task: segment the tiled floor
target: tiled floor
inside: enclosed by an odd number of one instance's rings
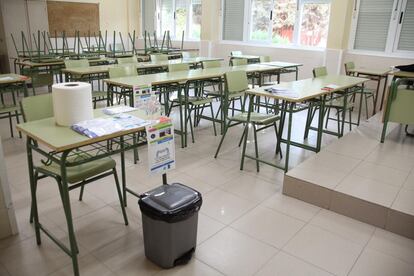
[[[77,201],[78,190],[71,193],[72,209],[76,234],[80,249],[80,275],[290,275],[414,275],[414,241],[317,207],[281,194],[283,175],[282,171],[262,164],[260,173],[256,173],[254,161],[246,161],[244,172],[239,170],[239,150],[237,143],[241,128],[234,127],[229,133],[218,160],[212,158],[220,138],[213,136],[210,123],[204,123],[196,132],[196,142],[185,149],[177,148],[177,169],[169,175],[170,182],[177,181],[193,187],[202,192],[204,201],[199,218],[198,246],[194,257],[189,264],[169,270],[162,270],[147,260],[144,254],[140,212],[135,198],[128,196],[129,204],[127,210],[131,225],[124,226],[112,178],[107,178],[86,187],[83,202]],[[30,200],[26,166],[24,140],[9,138],[5,120],[0,122],[0,131],[5,149],[9,178],[20,231],[20,235],[0,241],[0,276],[34,275],[72,275],[71,260],[43,234],[41,247],[36,245],[33,228],[28,221]],[[379,162],[375,155],[369,156],[372,146],[368,140],[352,148],[329,148],[331,152],[352,152],[351,156],[340,159],[341,171],[335,174],[336,165],[327,162],[329,152],[317,165],[305,169],[332,171],[332,178],[339,178],[350,170],[355,170],[355,177],[364,177],[374,181],[381,177],[390,191],[402,186],[408,191],[395,195],[402,199],[400,208],[410,208],[409,203],[413,199],[414,183],[414,172],[408,170],[413,155],[399,145],[387,145],[397,154]],[[55,233],[62,241],[67,242],[66,229],[56,187],[52,181],[46,180],[40,184],[38,192],[41,221]],[[140,151],[141,161],[135,166],[132,162],[132,154],[127,154],[127,176],[129,186],[140,193],[160,184],[160,176],[147,176],[145,147]],[[274,134],[269,130],[259,134],[261,152],[271,159],[278,160],[269,153],[274,153]],[[294,166],[315,154],[294,148],[291,157]],[[397,168],[375,173],[379,168],[398,162]],[[294,128],[294,137],[300,139],[303,134],[303,128]],[[368,161],[358,167],[352,158],[358,159],[368,157]],[[337,138],[324,135],[324,147]],[[299,115],[294,121],[303,122],[305,116]],[[398,158],[401,154],[407,157],[402,160]],[[312,132],[310,141],[316,137]],[[400,163],[404,169],[400,172]]]

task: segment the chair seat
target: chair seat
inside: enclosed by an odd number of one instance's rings
[[[111,158],[107,157],[107,158],[100,159],[75,166],[67,166],[67,179],[68,183],[72,184],[80,182],[84,180],[98,175],[113,169],[116,165],[116,162]],[[46,165],[37,168],[41,173],[50,174],[61,177],[61,170],[59,165],[53,162],[51,165]],[[77,157],[68,158],[68,161],[76,161],[76,158],[82,159],[84,155],[81,154]]]
[[[334,99],[327,102],[326,105],[328,107],[339,108],[339,109],[343,108],[344,104],[344,99],[343,97],[339,97],[339,98]],[[347,108],[352,108],[354,107],[354,103],[352,102],[348,102],[347,104]]]
[[[250,122],[251,122],[258,125],[265,125],[273,123],[279,120],[280,116],[269,114],[264,114],[260,113],[252,112],[250,116]],[[243,112],[229,118],[230,121],[245,122],[247,122],[248,113],[247,112]]]
[[[20,110],[18,106],[12,105],[0,105],[0,113],[9,113],[17,111],[20,113]]]
[[[107,96],[107,92],[105,91],[92,91],[92,97],[95,98],[106,98]]]
[[[203,97],[191,96],[189,97],[188,98],[188,102],[193,105],[201,105],[205,104],[210,103],[213,101],[213,98],[207,97]],[[179,101],[179,99],[174,99],[173,102],[178,103]]]

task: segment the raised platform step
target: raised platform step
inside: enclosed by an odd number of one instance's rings
[[[395,125],[390,129],[385,144],[379,142],[382,125],[379,121],[379,115],[362,124],[355,130],[331,144],[315,155],[288,172],[284,179],[283,193],[287,195],[378,227],[414,239],[414,139],[404,135],[403,126]]]

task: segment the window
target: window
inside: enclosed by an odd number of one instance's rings
[[[414,50],[414,1],[410,0],[354,0],[354,7],[351,38],[350,45],[350,49],[373,51],[389,53],[398,52],[412,53]]]
[[[156,30],[159,37],[162,37],[166,31],[169,31],[171,39],[181,39],[184,31],[184,38],[189,39],[200,39],[201,27],[201,0],[142,0],[142,6],[141,10],[143,11],[142,18],[143,31],[148,30],[146,31]],[[155,24],[151,22],[152,14],[156,14]]]
[[[247,20],[247,40],[249,41],[282,45],[298,45],[322,47],[326,47],[329,22],[330,4],[330,0],[224,0],[223,27],[223,40],[245,40],[243,34],[243,22],[245,17],[244,13],[248,13]],[[228,27],[233,26],[233,32],[238,34],[237,39],[232,39]],[[229,21],[234,22],[233,24],[226,23]]]

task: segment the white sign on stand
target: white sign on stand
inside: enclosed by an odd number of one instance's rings
[[[149,170],[151,174],[160,173],[164,173],[175,168],[175,162],[176,164],[175,155],[174,130],[173,124],[171,119],[167,117],[162,117],[150,125],[146,126],[147,139],[148,145],[148,158]]]
[[[161,105],[156,94],[152,92],[152,88],[151,83],[147,85],[133,86],[133,93],[134,107],[138,109],[143,111],[143,112],[147,117],[147,119],[152,119],[156,118],[160,115],[161,111]]]

